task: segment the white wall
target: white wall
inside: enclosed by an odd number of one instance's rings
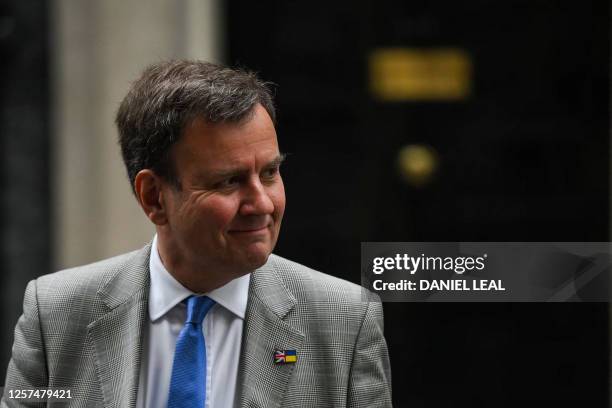
[[[58,269],[90,262],[139,248],[152,238],[154,229],[132,196],[120,155],[114,121],[115,112],[130,83],[147,64],[166,58],[194,58],[216,61],[221,59],[221,20],[219,0],[102,0],[94,1],[72,0],[54,0],[51,4],[53,86],[52,90],[53,146],[53,240],[54,268]]]

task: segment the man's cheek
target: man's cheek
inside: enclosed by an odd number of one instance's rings
[[[286,201],[285,193],[282,184],[275,189],[275,190],[271,192],[270,196],[275,208],[275,212],[281,216],[284,212]]]

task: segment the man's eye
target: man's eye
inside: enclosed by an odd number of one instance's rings
[[[239,181],[238,177],[232,177],[221,181],[216,184],[217,189],[218,188],[229,188],[234,186],[238,184],[240,182]]]
[[[269,168],[264,170],[262,174],[264,178],[269,179],[274,178],[279,171],[278,167],[272,167],[274,168]]]

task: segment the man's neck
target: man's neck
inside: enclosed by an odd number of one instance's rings
[[[158,234],[157,243],[157,250],[161,261],[167,271],[182,285],[186,288],[195,293],[202,294],[211,292],[213,290],[223,286],[232,280],[248,273],[238,273],[234,271],[229,271],[219,265],[199,264],[192,262],[180,253],[176,248]]]

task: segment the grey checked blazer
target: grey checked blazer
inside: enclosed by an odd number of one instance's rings
[[[374,300],[368,302],[360,287],[271,254],[267,263],[252,274],[243,334],[238,383],[238,407],[391,407],[390,372],[387,348],[383,335],[382,305]],[[6,390],[45,387],[71,389],[72,400],[49,400],[49,406],[94,407],[135,407],[141,356],[141,340],[148,317],[149,261],[151,247],[147,244],[143,249],[96,263],[43,276],[29,283],[24,296],[24,311],[16,326],[12,356],[7,372],[5,394],[0,406],[44,406],[7,399]],[[296,349],[298,360],[295,364],[274,365],[273,353],[276,349]]]

